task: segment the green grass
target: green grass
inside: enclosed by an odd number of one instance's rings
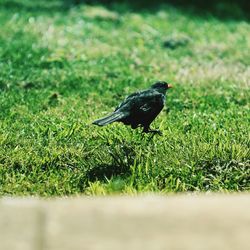
[[[98,5],[83,5],[69,6],[66,2],[60,1],[2,0],[0,6],[0,195],[38,195],[45,196],[83,194],[133,194],[143,192],[230,191],[250,191],[250,114],[249,110],[250,48],[249,23],[245,20],[227,20],[217,19],[210,15],[196,16],[169,5],[163,5],[153,11],[147,10],[129,11],[129,6],[125,4],[115,4],[110,7]],[[160,128],[163,132],[163,136],[142,135],[140,129],[134,130],[121,124],[114,124],[101,128],[91,125],[92,121],[111,112],[125,96],[138,89],[148,88],[157,79],[170,81],[175,87],[168,92],[167,106],[153,124],[154,128]],[[181,45],[173,49],[162,46],[166,40],[176,42]]]

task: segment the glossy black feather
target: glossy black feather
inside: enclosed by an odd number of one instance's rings
[[[103,126],[116,121],[124,123],[126,125],[131,125],[132,128],[136,128],[141,125],[144,129],[143,132],[151,132],[149,129],[150,125],[164,107],[166,91],[168,87],[167,83],[163,82],[157,82],[149,89],[142,91],[136,92],[130,95],[117,107],[113,113],[106,117],[100,119],[93,122],[96,125]]]

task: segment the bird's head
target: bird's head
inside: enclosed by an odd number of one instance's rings
[[[166,82],[162,81],[158,81],[152,85],[151,88],[156,90],[161,93],[165,94],[167,90],[167,89],[172,88],[172,85]]]

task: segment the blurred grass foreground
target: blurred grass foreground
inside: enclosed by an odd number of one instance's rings
[[[162,193],[196,191],[200,192],[215,191],[250,191],[250,128],[249,95],[250,63],[249,8],[248,1],[111,1],[30,0],[0,0],[0,160],[0,195],[34,195],[49,196],[78,194],[97,195],[114,194],[134,194],[144,192],[158,192]],[[137,90],[149,87],[155,80],[166,80],[174,85],[167,98],[167,106],[152,126],[163,130],[163,136],[142,135],[140,129],[134,130],[121,124],[114,124],[102,128],[91,126],[92,121],[112,111],[125,96]]]

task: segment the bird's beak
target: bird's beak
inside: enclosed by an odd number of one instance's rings
[[[172,88],[173,86],[171,84],[167,84],[168,88]]]

